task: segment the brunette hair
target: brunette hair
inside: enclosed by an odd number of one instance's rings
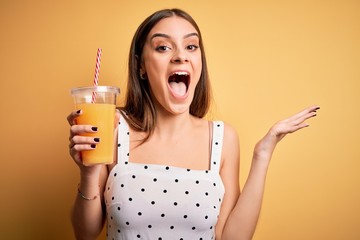
[[[153,131],[156,123],[156,113],[153,101],[152,100],[150,87],[148,81],[141,79],[142,77],[140,71],[143,49],[148,35],[152,28],[161,20],[168,17],[177,16],[183,18],[193,25],[199,35],[199,46],[201,50],[202,68],[200,79],[195,89],[194,97],[190,107],[190,114],[197,117],[201,118],[205,116],[209,109],[211,101],[211,90],[203,44],[199,27],[191,16],[182,10],[178,9],[163,9],[154,13],[145,19],[138,28],[132,40],[129,55],[127,92],[125,106],[122,108],[126,114],[125,117],[129,123],[135,130],[149,133],[144,141],[146,141]]]

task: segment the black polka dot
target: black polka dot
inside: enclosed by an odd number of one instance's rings
[[[167,190],[165,189],[164,188],[163,193],[167,193]]]
[[[128,161],[125,161],[126,166],[128,163]]]
[[[119,143],[118,146],[119,147],[122,145]]]
[[[152,225],[148,225],[148,228],[152,228]]]
[[[117,175],[117,173],[114,173],[114,177],[118,176]]]
[[[215,142],[215,145],[218,145],[218,142]]]
[[[175,179],[175,182],[178,183],[180,181],[177,179]]]
[[[186,219],[188,216],[186,215],[182,216]]]
[[[157,182],[157,178],[154,178],[153,181],[156,182]]]
[[[189,191],[185,191],[185,194],[189,194]]]
[[[126,225],[130,225],[130,223],[128,222],[126,222]]]
[[[146,190],[143,188],[140,190],[143,192]]]
[[[165,214],[163,213],[162,212],[161,217],[165,217]]]
[[[116,231],[119,233],[122,231],[119,229]]]
[[[135,179],[137,177],[134,175],[132,175],[132,178]]]
[[[174,229],[174,226],[170,226],[170,229]]]
[[[124,184],[119,185],[123,188],[124,186]]]
[[[145,164],[144,169],[148,169],[148,165],[147,167]]]
[[[154,205],[155,203],[155,201],[151,201],[151,204]]]
[[[114,200],[114,196],[112,196],[112,200]]]
[[[208,196],[209,195],[208,192],[205,192],[205,195]]]
[[[165,169],[168,170],[170,169],[169,166],[166,166]]]
[[[220,127],[220,124],[217,124],[217,127]]]
[[[208,219],[208,216],[206,214],[205,219]]]
[[[127,132],[127,135],[129,135],[129,132]]]
[[[142,214],[142,212],[138,212],[138,216],[141,216]]]
[[[197,179],[196,184],[199,184],[199,181]]]
[[[216,186],[216,183],[213,183],[213,186]]]
[[[130,197],[129,200],[130,201],[134,200]]]
[[[196,207],[200,207],[200,204],[198,203],[196,203]]]
[[[179,204],[176,202],[173,203],[175,207],[176,206]]]
[[[129,156],[129,153],[127,153],[127,156]]]
[[[121,208],[119,207],[117,209],[119,212]]]
[[[188,169],[186,170],[189,172],[192,170]]]
[[[137,238],[141,238],[141,237],[138,233]]]
[[[197,227],[192,227],[192,230],[195,230],[196,228]]]

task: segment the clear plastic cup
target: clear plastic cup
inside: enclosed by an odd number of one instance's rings
[[[91,125],[97,128],[97,132],[83,134],[83,136],[87,136],[100,138],[100,142],[97,144],[95,149],[84,151],[81,152],[82,160],[84,165],[103,164],[109,164],[113,163],[114,158],[115,136],[114,132],[115,124],[115,119],[116,97],[120,94],[120,89],[116,87],[106,86],[95,86],[91,87],[80,87],[71,89],[71,94],[74,100],[76,110],[82,109],[82,113],[76,120],[77,124],[82,125]]]

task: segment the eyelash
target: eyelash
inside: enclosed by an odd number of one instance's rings
[[[192,44],[193,45],[188,45],[186,48],[191,51],[194,51],[198,49],[200,47],[198,45]]]
[[[172,49],[169,47],[164,45],[160,45],[162,46],[159,46],[155,48],[157,50],[155,51],[161,52],[165,52],[167,50]]]
[[[155,48],[157,50],[155,51],[164,52],[168,50],[171,50],[171,47],[165,46],[166,45],[163,45],[159,46]],[[194,51],[198,49],[199,47],[198,45],[192,44],[190,46],[189,44],[186,48],[187,50]]]

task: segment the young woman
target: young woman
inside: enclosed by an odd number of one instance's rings
[[[79,193],[76,198],[72,214],[73,227],[77,239],[96,239],[107,221],[107,239],[192,239],[215,239],[220,240],[251,239],[255,230],[261,206],[267,169],[275,146],[286,135],[308,126],[305,120],[315,116],[318,106],[312,106],[289,118],[275,124],[264,137],[255,146],[251,169],[241,194],[239,184],[239,143],[237,134],[231,126],[220,121],[209,121],[203,118],[207,112],[210,104],[211,94],[205,55],[200,31],[194,20],[184,11],[177,9],[166,9],[154,13],[140,25],[132,41],[129,58],[129,78],[125,105],[117,114],[116,125],[118,134],[117,151],[113,165],[83,166],[80,151],[91,151],[99,142],[92,138],[79,135],[88,132],[93,132],[96,126],[76,125],[76,117],[81,114],[81,110],[72,112],[68,117],[70,125],[70,153],[80,170]]]

